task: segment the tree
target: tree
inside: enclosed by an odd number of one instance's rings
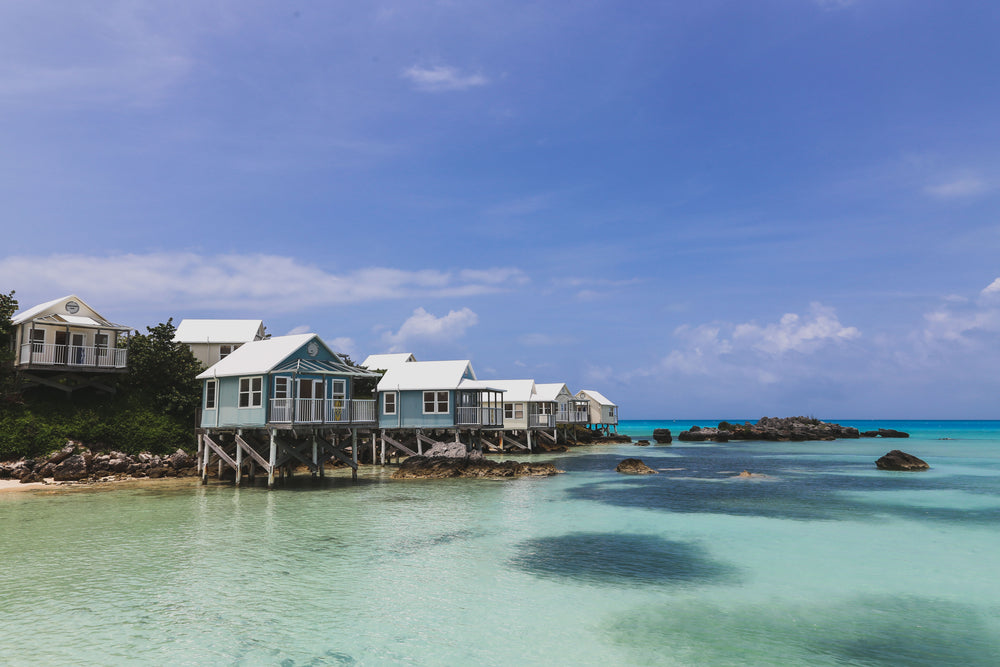
[[[14,361],[16,357],[16,350],[14,349],[15,327],[12,322],[12,317],[19,307],[18,301],[14,296],[15,292],[13,290],[8,294],[0,293],[0,398],[7,399],[13,394],[16,386],[16,375],[14,369]]]
[[[201,365],[187,346],[173,341],[176,329],[171,318],[165,323],[161,323],[154,327],[147,327],[148,334],[134,333],[127,342],[128,356],[128,374],[122,382],[131,399],[176,417],[193,421],[201,399],[201,382],[195,378],[203,370]]]
[[[374,370],[373,372],[378,373],[378,377],[371,377],[357,376],[353,378],[352,389],[352,395],[357,398],[360,397],[376,397],[377,389],[377,385],[386,370]],[[348,366],[367,371],[371,369],[361,367],[352,360],[348,354],[344,353],[337,353]]]

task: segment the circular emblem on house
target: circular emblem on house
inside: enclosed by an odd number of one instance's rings
[[[307,349],[308,356],[315,357],[319,354],[319,346],[316,341],[313,341],[308,344]]]
[[[65,309],[68,314],[74,315],[79,312],[80,308],[79,304],[73,300],[69,300],[65,305]]]

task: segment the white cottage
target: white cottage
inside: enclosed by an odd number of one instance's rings
[[[612,402],[596,390],[581,390],[576,394],[576,398],[581,399],[587,399],[589,406],[589,423],[605,431],[612,427],[617,431],[618,417],[618,406]]]
[[[264,339],[265,331],[262,320],[240,319],[183,319],[175,331],[174,341],[188,345],[196,359],[207,367],[212,366],[246,343]]]
[[[400,364],[417,361],[414,355],[410,353],[390,353],[386,354],[371,354],[359,365],[372,371],[381,370],[386,371]]]
[[[565,383],[543,383],[536,385],[536,391],[540,400],[547,400],[555,403],[557,407],[556,414],[556,421],[557,425],[577,424],[584,425],[589,422],[589,401],[585,399],[578,399],[572,394]]]
[[[132,328],[109,321],[76,295],[70,295],[15,313],[11,320],[14,326],[15,366],[26,380],[68,391],[87,385],[110,390],[96,378],[101,375],[127,372],[127,349],[118,346]]]
[[[504,390],[504,430],[522,430],[538,428],[545,429],[554,428],[556,424],[557,403],[552,396],[538,394],[536,383],[528,378],[518,380],[491,380],[489,384]]]

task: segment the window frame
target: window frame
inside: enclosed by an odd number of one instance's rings
[[[383,404],[382,406],[384,415],[396,415],[398,408],[398,393],[394,391],[389,392],[385,392],[382,394],[383,400]],[[391,410],[390,407],[390,401],[391,403]]]
[[[206,381],[205,400],[204,410],[213,410],[217,409],[218,384],[216,379],[211,379]]]
[[[220,361],[230,355],[234,350],[236,346],[232,344],[220,344],[219,349],[219,359]]]
[[[245,376],[239,378],[238,409],[257,409],[262,407],[263,387],[263,376]],[[246,384],[246,389],[243,385]],[[253,387],[256,383],[256,388]],[[246,399],[246,404],[243,403]]]
[[[278,399],[286,399],[290,398],[290,388],[291,384],[289,376],[274,376],[273,398]],[[279,395],[280,392],[284,395]]]
[[[425,390],[423,393],[423,414],[446,414],[450,413],[450,405],[451,399],[449,391]],[[428,405],[432,406],[432,410],[428,410]],[[430,399],[427,398],[430,394]]]

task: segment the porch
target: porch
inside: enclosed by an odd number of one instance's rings
[[[556,419],[558,424],[585,424],[589,422],[589,403],[584,400],[582,401],[574,401],[564,404],[560,404]]]
[[[123,348],[112,348],[105,346],[92,346],[34,343],[29,342],[21,345],[16,365],[20,368],[70,368],[82,370],[123,371],[127,370],[127,350]]]
[[[278,424],[340,425],[361,424],[375,424],[377,420],[377,403],[375,399],[309,398],[270,398],[270,416],[269,423]]]

